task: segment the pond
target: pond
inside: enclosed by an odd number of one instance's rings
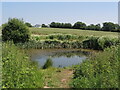
[[[37,61],[39,66],[40,66],[40,67],[44,65],[48,58],[49,60],[49,58],[52,59],[53,65],[53,67],[66,67],[79,64],[80,63],[88,58],[88,57],[91,53],[91,51],[86,51],[78,49],[47,49],[43,50],[39,49],[32,49],[28,51],[28,53],[30,57],[31,60],[33,61]]]

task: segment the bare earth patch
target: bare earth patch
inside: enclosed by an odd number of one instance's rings
[[[70,88],[69,83],[72,78],[73,74],[73,70],[71,69],[63,69],[61,70],[57,70],[50,75],[49,73],[49,77],[48,75],[46,79],[45,78],[46,83],[44,87],[45,88]]]

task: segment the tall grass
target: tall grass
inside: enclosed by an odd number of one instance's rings
[[[81,40],[85,38],[84,36],[80,36],[69,34],[63,34],[65,35],[61,34],[53,34],[49,35],[45,38],[48,39],[52,39],[63,40],[61,41],[66,40]]]
[[[119,65],[120,59],[118,59],[118,47],[109,47],[111,48],[106,48],[104,51],[104,52],[96,54],[96,55],[90,58],[90,60],[87,60],[82,63],[76,67],[74,72],[74,76],[71,86],[73,88],[118,88],[119,86]]]
[[[55,48],[83,48],[88,49],[103,50],[105,48],[109,47],[113,45],[115,46],[116,45],[119,43],[119,39],[117,38],[100,37],[91,36],[87,37],[83,36],[69,35],[70,34],[66,35],[59,34],[55,35],[47,35],[43,36],[43,35],[32,37],[30,41],[23,44],[22,43],[16,44],[19,46],[23,48],[31,48],[40,49]]]
[[[5,88],[42,88],[43,86],[43,75],[41,71],[37,69],[37,66],[32,64],[32,63],[29,59],[27,55],[25,54],[23,50],[19,50],[19,48],[18,48],[12,43],[3,43],[2,56],[3,67],[2,70],[2,87]]]

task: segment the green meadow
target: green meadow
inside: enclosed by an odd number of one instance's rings
[[[2,88],[74,88],[119,88],[119,62],[120,60],[118,56],[119,52],[120,43],[117,32],[98,31],[88,30],[73,29],[53,28],[28,28],[23,22],[18,19],[13,18],[15,19],[10,19],[8,24],[5,25],[2,30],[2,36],[3,38],[2,45]],[[57,57],[60,61],[60,57],[71,58],[74,60],[79,58],[72,58],[77,56],[80,57],[85,53],[87,58],[80,63],[70,66],[66,66],[62,67],[62,66],[55,67],[53,63],[53,59]],[[54,50],[58,51],[57,52],[56,54],[46,59],[46,61],[43,66],[39,66],[39,62],[33,61],[32,60],[32,54],[30,57],[30,50],[33,51],[38,51],[34,53],[35,57],[39,58],[40,55],[46,56],[49,52],[51,55],[56,52]],[[83,50],[82,54],[79,54],[82,52],[79,52],[75,53],[75,50]],[[73,50],[71,54],[69,50]],[[91,53],[90,52],[92,53],[87,56],[87,53]],[[13,25],[17,26],[15,27],[11,26]],[[64,62],[66,63],[64,59],[63,64]]]
[[[118,37],[118,33],[117,32],[113,32],[101,31],[85,30],[75,29],[69,29],[55,28],[29,28],[31,33],[34,34],[39,35],[43,35],[56,34],[69,34],[83,36],[100,36],[113,37]]]

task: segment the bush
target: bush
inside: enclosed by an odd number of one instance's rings
[[[52,60],[51,60],[49,57],[43,67],[43,69],[46,69],[52,66],[53,64]]]
[[[90,58],[92,59],[88,60],[85,61],[75,68],[74,76],[71,86],[74,88],[118,88],[119,84],[119,65],[120,59],[118,59],[118,47],[112,46],[114,47],[108,48],[106,48],[104,52],[99,53],[92,57]]]
[[[119,39],[117,38],[115,38],[111,39],[113,38],[100,37],[98,40],[98,44],[100,45],[102,49],[109,47],[113,45],[115,46],[116,45],[119,43]]]
[[[5,88],[42,88],[43,86],[43,75],[41,71],[37,69],[37,66],[36,65],[32,65],[34,64],[29,60],[28,56],[23,52],[25,51],[20,50],[12,43],[5,43],[3,44],[2,55],[2,87]]]
[[[2,40],[5,41],[13,41],[15,43],[22,42],[23,43],[27,41],[29,41],[30,36],[29,31],[27,27],[22,20],[17,19],[15,18],[11,19],[10,20],[9,18],[8,23],[4,24],[2,30]]]
[[[120,42],[118,38],[114,38],[102,37],[92,37],[94,36],[90,37],[82,42],[83,44],[83,48],[92,49],[99,50],[103,50],[108,47],[113,46],[115,46],[119,44]]]
[[[52,39],[65,40],[72,40],[83,39],[85,37],[75,35],[67,34],[55,34],[57,35],[52,34],[54,35],[49,35],[45,38],[48,39]]]
[[[88,49],[101,50],[105,50],[103,49],[111,46],[114,46],[120,43],[119,39],[118,38],[110,37],[111,38],[105,37],[99,37],[91,36],[87,37],[83,36],[80,36],[68,34],[61,35],[63,34],[55,34],[57,35],[52,34],[54,35],[40,36],[33,36],[30,40],[30,41],[23,44],[21,43],[22,44],[18,43],[20,44],[17,43],[18,46],[25,48],[30,48],[41,49],[56,48],[83,48]]]
[[[91,49],[100,50],[101,49],[99,44],[98,43],[98,38],[100,37],[89,37],[88,39],[83,41],[83,48]]]

